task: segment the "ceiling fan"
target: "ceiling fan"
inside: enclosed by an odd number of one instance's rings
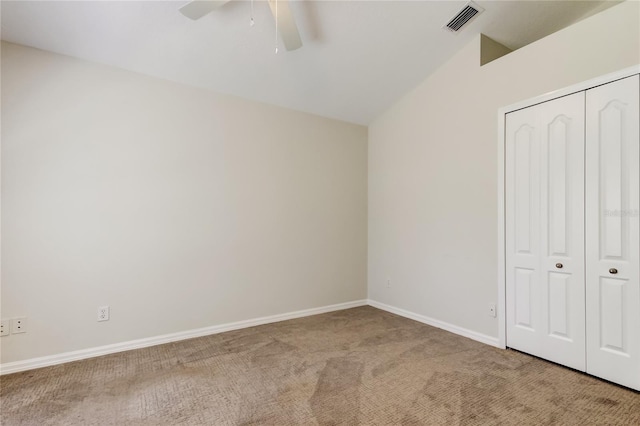
[[[289,0],[268,0],[272,14],[276,20],[277,25],[276,29],[280,34],[286,50],[291,51],[297,49],[303,45],[294,19],[289,6]],[[231,0],[196,0],[188,3],[179,9],[182,14],[191,19],[196,20],[229,2]]]

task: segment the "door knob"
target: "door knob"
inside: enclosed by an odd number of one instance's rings
[[[556,263],[555,267],[559,269],[563,268],[563,264],[561,263]]]
[[[609,273],[613,274],[617,274],[618,272],[619,271],[615,268],[610,268],[609,271]]]

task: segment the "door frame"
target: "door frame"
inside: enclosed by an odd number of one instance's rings
[[[498,291],[498,334],[499,338],[498,347],[506,349],[506,244],[505,237],[506,233],[505,210],[505,169],[506,165],[505,152],[505,115],[511,112],[592,88],[634,75],[640,74],[640,64],[601,76],[564,88],[557,90],[506,106],[498,109],[498,137],[497,141],[498,165]]]

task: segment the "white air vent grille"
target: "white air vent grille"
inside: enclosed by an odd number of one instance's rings
[[[450,20],[444,27],[445,28],[453,32],[458,32],[461,28],[475,17],[485,10],[473,2],[470,2],[465,5],[463,9]]]

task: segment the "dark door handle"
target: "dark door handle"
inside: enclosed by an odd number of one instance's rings
[[[617,274],[618,272],[619,271],[615,268],[610,268],[609,271],[610,274]]]

